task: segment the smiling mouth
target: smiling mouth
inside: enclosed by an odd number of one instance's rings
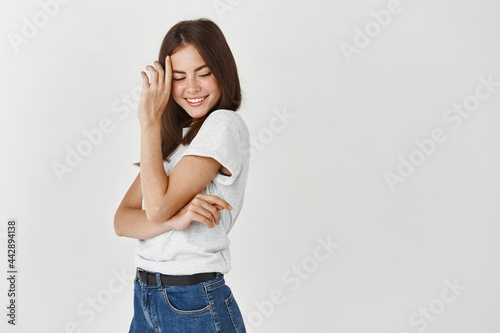
[[[195,104],[205,100],[208,95],[205,95],[207,96],[196,98],[185,98],[185,100],[186,100],[190,103]]]

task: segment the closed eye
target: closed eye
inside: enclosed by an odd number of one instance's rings
[[[209,73],[201,75],[199,76],[202,77],[207,77],[211,75],[212,74],[210,71]],[[184,78],[173,78],[173,81],[180,81],[186,79]]]

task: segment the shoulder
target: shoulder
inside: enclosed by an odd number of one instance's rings
[[[237,128],[241,135],[247,136],[248,132],[248,129],[244,120],[238,112],[230,110],[224,109],[219,109],[212,112],[206,119],[203,125],[204,127],[205,123],[218,126],[222,126],[232,128]]]
[[[207,117],[207,119],[205,120],[212,119],[216,119],[222,121],[229,121],[238,122],[242,120],[241,116],[235,111],[224,109],[218,109],[214,111]]]

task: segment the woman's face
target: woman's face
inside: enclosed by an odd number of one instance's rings
[[[193,122],[202,117],[219,101],[221,94],[219,85],[215,77],[193,44],[188,44],[171,55],[172,71],[172,96],[177,104],[178,104],[193,118]]]

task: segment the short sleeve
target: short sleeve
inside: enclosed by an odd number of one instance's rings
[[[243,164],[243,145],[238,114],[237,116],[234,111],[226,110],[215,110],[205,120],[195,137],[184,151],[181,156],[194,155],[209,157],[213,158],[230,171],[231,177],[218,172],[213,181],[224,185],[228,185],[232,184],[242,170]]]

